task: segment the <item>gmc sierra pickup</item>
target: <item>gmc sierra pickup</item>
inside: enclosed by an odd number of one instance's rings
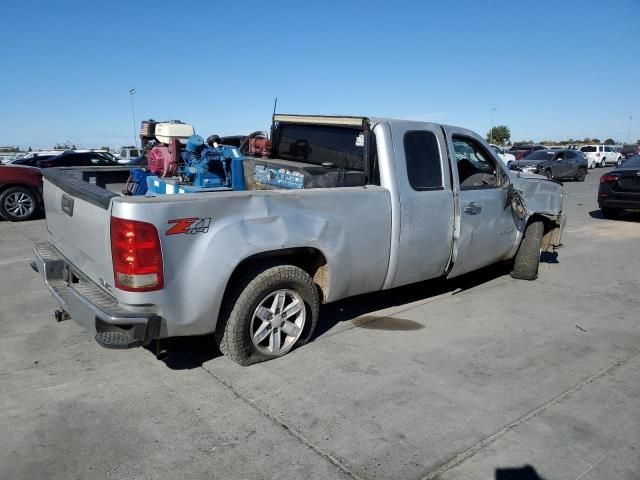
[[[222,352],[243,366],[283,355],[311,339],[321,303],[435,278],[451,278],[500,261],[513,261],[513,277],[530,280],[537,278],[540,253],[558,247],[564,222],[562,184],[539,176],[510,171],[480,136],[468,130],[446,125],[378,118],[274,115],[272,158],[245,158],[246,191],[208,191],[187,194],[127,196],[120,193],[129,171],[118,167],[50,169],[43,171],[49,243],[37,244],[35,266],[61,307],[56,313],[58,320],[70,317],[91,330],[102,347],[127,348],[148,344],[152,339],[214,333]],[[286,186],[259,189],[251,180],[275,176]],[[305,166],[301,173],[292,173],[298,163]],[[272,162],[275,168],[269,171],[262,168]]]

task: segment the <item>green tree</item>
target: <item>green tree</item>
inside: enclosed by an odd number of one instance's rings
[[[594,138],[593,137],[592,142],[597,144],[601,143],[600,139],[596,138]]]
[[[612,138],[607,138],[604,142],[605,145],[614,145],[616,143],[615,140],[611,139]]]
[[[494,126],[487,134],[486,138],[489,142],[501,145],[509,141],[511,137],[510,133],[510,129],[506,125]]]
[[[32,148],[30,145],[28,148],[28,152],[32,152]]]
[[[104,150],[108,152],[110,152],[110,148],[106,146],[102,146],[101,148],[100,146],[100,150]]]

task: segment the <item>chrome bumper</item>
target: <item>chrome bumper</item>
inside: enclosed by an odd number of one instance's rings
[[[86,279],[49,243],[39,243],[34,247],[35,261],[33,266],[41,275],[45,284],[61,307],[62,311],[56,314],[56,319],[63,319],[69,316],[77,323],[94,333],[113,332],[124,333],[136,340],[136,346],[145,345],[155,338],[159,338],[161,331],[161,318],[154,312],[145,308],[133,310],[123,307],[116,300],[90,281]]]

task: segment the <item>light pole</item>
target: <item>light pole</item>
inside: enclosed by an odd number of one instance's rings
[[[135,118],[134,101],[133,96],[136,92],[135,88],[129,90],[130,97],[131,101],[132,117],[133,126],[134,140],[134,145],[137,149],[137,135]]]
[[[493,137],[492,137],[494,125],[494,112],[498,110],[494,107],[493,107],[490,109],[491,113],[491,117],[490,136],[490,143],[493,143]]]
[[[627,144],[631,144],[631,133],[632,119],[632,115],[629,116],[628,133],[627,140]]]

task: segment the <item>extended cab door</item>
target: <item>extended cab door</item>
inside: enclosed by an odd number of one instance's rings
[[[440,126],[427,123],[406,122],[394,122],[387,127],[391,130],[384,133],[380,127],[376,129],[379,149],[392,150],[394,173],[389,169],[390,165],[381,163],[381,183],[391,191],[394,199],[392,233],[392,256],[384,287],[389,288],[437,277],[444,275],[451,256],[455,209],[447,156],[446,140]],[[392,145],[383,145],[391,140]]]
[[[452,159],[452,171],[454,179],[454,187],[458,195],[457,215],[458,219],[456,241],[454,246],[453,267],[449,275],[451,277],[475,270],[496,262],[506,257],[513,247],[517,235],[516,225],[508,196],[509,177],[505,168],[474,133],[467,130],[453,127],[445,127]]]

